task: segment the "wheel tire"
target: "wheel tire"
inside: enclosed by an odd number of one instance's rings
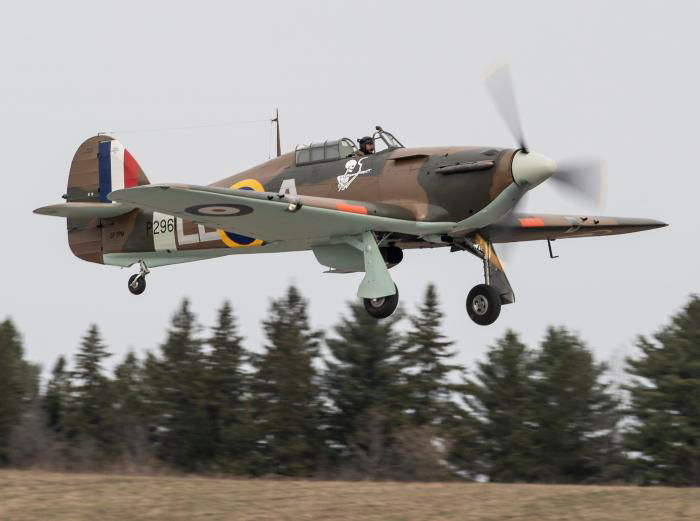
[[[501,303],[500,296],[496,290],[491,286],[484,284],[480,284],[471,289],[467,297],[466,308],[469,316],[476,324],[484,326],[492,324],[499,317],[501,309]]]
[[[381,319],[389,317],[397,308],[399,300],[399,294],[398,289],[395,285],[396,293],[392,295],[375,299],[363,299],[365,309],[369,315],[377,319]]]
[[[146,282],[145,277],[141,277],[137,274],[133,274],[129,279],[128,284],[128,288],[131,293],[135,295],[140,295],[145,291],[146,287]]]

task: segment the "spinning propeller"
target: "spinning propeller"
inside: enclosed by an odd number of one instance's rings
[[[557,163],[543,155],[529,150],[523,132],[509,67],[505,65],[498,68],[486,78],[485,84],[496,106],[519,148],[513,160],[512,168],[514,181],[520,186],[528,190],[549,179],[561,190],[580,199],[600,205],[603,171],[603,162],[593,158],[581,158],[565,160]]]

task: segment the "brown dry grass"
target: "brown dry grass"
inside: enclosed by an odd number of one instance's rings
[[[36,471],[1,471],[0,476],[0,521],[26,521],[199,520],[263,521],[370,520],[374,521],[469,520],[642,520],[659,521],[682,519],[700,520],[700,489],[646,488],[602,486],[561,486],[527,485],[341,482],[214,479],[190,477],[156,477],[51,473]]]

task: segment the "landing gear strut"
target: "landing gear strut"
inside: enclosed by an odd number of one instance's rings
[[[135,274],[130,277],[128,283],[128,287],[130,292],[135,295],[140,295],[145,291],[146,287],[146,275],[150,273],[144,261],[139,259],[140,270],[138,274]]]
[[[381,319],[386,318],[392,314],[398,306],[399,296],[398,288],[396,288],[396,294],[378,298],[367,298],[363,299],[365,309],[369,315],[377,319]]]
[[[363,299],[365,309],[370,316],[381,320],[391,315],[397,307],[399,298],[398,291],[389,274],[387,264],[392,265],[398,264],[402,257],[402,251],[398,248],[388,247],[381,251],[374,233],[370,231],[364,231],[361,236],[348,236],[343,239],[344,243],[361,252],[365,275],[358,289],[357,296]]]
[[[489,325],[496,321],[500,314],[502,305],[513,303],[515,299],[514,294],[491,242],[478,234],[465,238],[464,242],[453,246],[453,252],[460,249],[468,251],[482,260],[484,269],[484,283],[476,286],[469,292],[466,301],[466,309],[470,318],[478,325]]]

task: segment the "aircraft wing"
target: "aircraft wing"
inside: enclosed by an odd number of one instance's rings
[[[381,231],[421,235],[432,233],[445,233],[456,224],[452,222],[425,223],[412,220],[387,217],[381,209],[371,203],[319,197],[284,195],[248,190],[238,190],[207,186],[163,184],[141,186],[110,192],[109,200],[172,215],[198,223],[271,242],[281,240],[324,240],[329,238],[360,234],[365,231]]]
[[[573,215],[535,214],[511,214],[503,219],[486,227],[482,231],[492,242],[497,243],[587,237],[613,235],[643,231],[668,226],[663,222],[651,219]]]

